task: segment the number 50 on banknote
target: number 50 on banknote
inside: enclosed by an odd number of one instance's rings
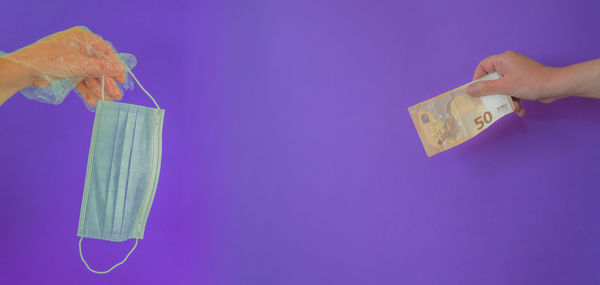
[[[456,146],[480,133],[500,118],[514,111],[514,105],[509,95],[491,95],[479,97],[471,97],[465,92],[470,83],[408,108],[411,117],[428,157]],[[495,73],[491,73],[473,82],[485,80],[494,80],[500,77]]]

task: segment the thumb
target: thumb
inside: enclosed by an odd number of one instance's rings
[[[472,83],[467,87],[467,94],[471,96],[476,97],[495,94],[507,94],[506,81],[505,77],[500,79],[494,80],[481,81]]]

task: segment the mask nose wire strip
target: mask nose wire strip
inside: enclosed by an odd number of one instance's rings
[[[125,257],[122,261],[116,264],[109,269],[105,271],[97,271],[90,268],[88,264],[85,260],[82,253],[82,243],[83,237],[80,237],[79,244],[79,252],[81,259],[89,271],[90,271],[97,274],[105,274],[111,272],[112,270],[126,262],[128,258],[133,252],[136,248],[138,244],[138,240],[137,238],[133,247]]]

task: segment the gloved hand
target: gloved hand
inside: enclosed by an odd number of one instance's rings
[[[126,62],[130,70],[135,64],[135,56],[127,54],[117,54],[111,44],[85,27],[79,26],[46,37],[33,44],[9,54],[2,56],[18,64],[30,74],[34,87],[21,90],[28,98],[52,104],[60,104],[64,98],[75,86],[86,103],[92,107],[96,105],[97,100],[101,99],[101,76],[105,81],[105,100],[120,100],[124,94],[117,82],[125,84],[126,76]]]

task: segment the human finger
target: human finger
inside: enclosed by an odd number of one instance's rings
[[[103,99],[102,92],[102,87],[100,82],[99,79],[89,77],[84,79],[84,82],[86,86],[91,92],[93,96],[99,100],[113,101],[109,96],[105,94]]]
[[[90,56],[94,56],[104,58],[115,54],[114,50],[109,42],[104,40],[101,36],[97,35],[88,28],[84,26],[77,26],[66,31],[70,33],[81,43],[81,53]]]
[[[40,79],[35,79],[32,84],[36,87],[41,88],[47,87],[50,86],[50,82],[46,81],[48,80]]]
[[[496,71],[496,65],[499,59],[499,55],[492,55],[482,60],[477,66],[473,76],[473,80],[479,79],[480,78],[490,73],[492,73]]]
[[[92,44],[92,47],[96,55],[101,55],[98,57],[110,57],[114,58],[116,57],[116,53],[114,49],[110,43],[104,40],[100,39],[97,39],[99,40]]]
[[[126,79],[126,77],[125,70],[124,72],[119,74],[119,75],[113,77],[120,83],[125,83]]]
[[[507,78],[499,78],[501,79],[483,81],[471,83],[467,88],[467,94],[471,96],[476,97],[495,94],[504,94],[511,95],[507,85]]]
[[[83,81],[81,81],[76,87],[79,92],[88,105],[93,106],[97,105],[96,104],[96,100],[95,98],[89,89],[88,89]]]
[[[96,77],[100,76],[111,77],[118,77],[124,75],[125,70],[125,66],[120,60],[112,58],[107,59],[103,58],[90,57],[81,55],[83,56],[78,61],[82,63],[74,66],[74,73],[82,75],[88,77]]]
[[[544,103],[551,103],[561,98],[545,98],[543,99],[538,99],[539,102]]]
[[[513,104],[515,108],[514,111],[516,113],[521,117],[524,117],[525,113],[525,109],[523,107],[520,103],[520,99],[515,97],[511,97],[512,101],[513,99]]]
[[[107,78],[105,81],[105,87],[108,93],[113,99],[118,100],[122,99],[122,93],[114,78]]]

